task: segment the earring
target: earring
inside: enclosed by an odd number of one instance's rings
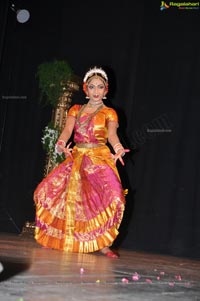
[[[89,99],[89,97],[87,96],[84,98]]]
[[[105,97],[104,95],[103,99],[107,99],[106,95]]]

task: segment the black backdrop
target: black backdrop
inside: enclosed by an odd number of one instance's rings
[[[42,130],[51,119],[51,107],[42,107],[38,100],[39,96],[38,85],[35,75],[38,65],[43,62],[58,59],[64,59],[68,61],[76,74],[82,77],[87,68],[94,65],[103,66],[108,72],[110,79],[109,103],[118,111],[120,122],[119,134],[123,144],[131,149],[131,153],[127,155],[125,169],[118,165],[124,187],[129,189],[126,210],[118,238],[115,244],[125,248],[159,252],[176,255],[198,257],[200,253],[200,173],[199,113],[200,109],[199,91],[200,65],[200,17],[199,10],[181,10],[171,7],[165,10],[160,10],[161,1],[148,2],[131,0],[119,1],[104,1],[96,2],[88,0],[71,2],[62,0],[55,1],[21,0],[10,2],[5,0],[0,3],[1,42],[0,47],[1,112],[0,159],[0,220],[1,232],[20,232],[25,222],[34,220],[35,211],[32,197],[35,187],[42,178],[45,161],[45,155],[41,143]],[[31,17],[27,23],[21,24],[17,22],[15,14],[9,7],[14,2],[16,7],[29,9]],[[84,102],[84,96],[82,90],[73,97],[73,102]]]

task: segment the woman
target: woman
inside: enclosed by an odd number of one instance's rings
[[[87,72],[83,81],[83,89],[89,102],[84,105],[74,105],[69,109],[66,120],[66,124],[55,146],[56,152],[60,153],[65,152],[66,159],[57,167],[39,184],[34,193],[34,199],[36,206],[36,223],[35,238],[37,242],[46,247],[63,250],[69,252],[80,252],[84,253],[100,251],[107,256],[115,258],[119,256],[112,251],[110,247],[118,234],[118,229],[122,220],[125,203],[124,193],[116,166],[117,159],[124,165],[123,156],[130,150],[124,149],[117,136],[118,118],[115,110],[106,106],[103,102],[108,91],[108,80],[106,72],[100,68],[95,67]],[[74,138],[75,146],[70,149],[70,143],[66,146],[73,132]],[[115,152],[114,156],[109,148],[105,143],[109,142]]]

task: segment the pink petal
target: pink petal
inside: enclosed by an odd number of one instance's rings
[[[180,281],[182,280],[182,279],[181,275],[175,275],[175,279],[176,279]]]
[[[136,272],[135,272],[132,277],[133,282],[134,281],[138,281],[140,278],[139,274]]]
[[[126,278],[122,278],[122,282],[124,283],[128,283],[130,281]]]

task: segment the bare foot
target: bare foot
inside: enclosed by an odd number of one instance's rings
[[[113,258],[119,258],[119,255],[113,252],[109,247],[106,247],[102,249],[101,248],[100,252],[108,257]]]

